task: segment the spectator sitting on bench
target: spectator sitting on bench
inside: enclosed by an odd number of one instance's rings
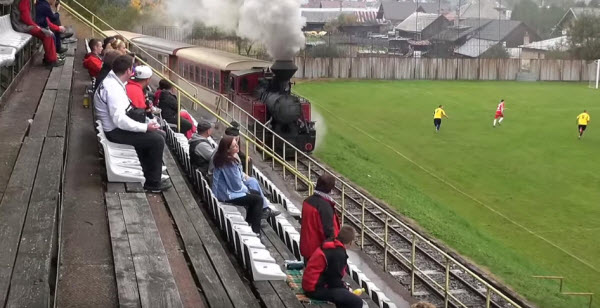
[[[98,87],[94,97],[94,107],[96,116],[101,122],[107,139],[112,142],[130,145],[134,147],[142,167],[145,179],[144,189],[151,192],[158,192],[168,189],[171,185],[169,180],[161,181],[162,169],[162,160],[165,138],[158,132],[160,125],[153,121],[146,124],[138,122],[130,118],[126,113],[130,103],[125,90],[125,84],[131,76],[133,68],[133,58],[126,55],[117,58],[112,65],[113,69]]]
[[[102,42],[97,39],[91,39],[88,44],[90,48],[90,53],[86,54],[83,61],[83,65],[88,71],[91,77],[96,78],[100,72],[102,68],[103,62],[101,55],[103,51]]]
[[[57,53],[61,54],[66,52],[68,48],[62,46],[61,42],[62,38],[66,38],[71,36],[74,34],[71,32],[67,32],[67,29],[61,25],[59,10],[60,10],[60,3],[56,0],[37,0],[35,5],[36,11],[35,18],[38,25],[43,28],[49,29],[53,32],[54,36],[54,40]],[[53,5],[55,8],[55,13],[52,9]]]
[[[209,164],[216,150],[218,145],[211,136],[214,130],[214,125],[206,120],[200,119],[197,126],[197,133],[193,134],[191,139],[189,142],[190,147],[189,149],[191,164],[204,175],[208,175]]]
[[[247,177],[243,172],[240,164],[235,154],[239,151],[239,146],[235,137],[229,136],[224,136],[220,142],[213,159],[214,163],[214,167],[212,181],[212,190],[218,200],[222,202],[227,202],[236,205],[246,207],[246,217],[245,221],[252,227],[253,232],[260,236],[261,222],[261,211],[263,200],[259,192],[250,190],[244,183]]]
[[[163,79],[159,81],[159,91],[158,98],[156,98],[157,94],[155,92],[155,97],[158,101],[158,106],[162,111],[162,116],[165,121],[171,124],[177,124],[178,106],[177,96],[172,93],[173,89],[173,85],[167,79]],[[184,134],[193,128],[193,124],[180,116],[180,128],[179,132]]]
[[[137,66],[134,70],[134,77],[127,82],[126,87],[127,94],[130,100],[132,105],[136,108],[142,109],[146,109],[148,113],[151,112],[150,107],[147,103],[147,98],[146,93],[147,87],[151,80],[152,75],[152,71],[150,67],[146,66]]]
[[[122,55],[126,55],[130,52],[127,49],[125,42],[119,39],[115,39],[117,40],[112,41],[111,45],[112,49],[117,51]]]
[[[108,50],[110,51],[104,53],[106,54],[104,55],[102,67],[96,78],[96,79],[95,87],[94,92],[110,72],[112,69],[112,64],[116,58],[120,57],[120,53],[114,50]]]
[[[271,216],[275,217],[280,214],[280,211],[270,209],[268,199],[264,195],[264,193],[257,179],[251,176],[247,176],[244,184],[250,189],[259,192],[264,201],[263,204],[263,218],[266,219]],[[232,136],[236,138],[238,144],[240,144],[239,129],[239,122],[233,121],[229,124],[233,125],[225,130],[225,135]],[[242,170],[246,171],[246,154],[240,150],[237,154],[236,157],[242,166]],[[248,157],[248,169],[249,173],[252,169],[252,162],[251,157]]]
[[[307,297],[334,303],[337,308],[359,308],[363,307],[363,300],[348,289],[342,279],[346,273],[348,256],[346,250],[352,243],[355,237],[355,230],[349,226],[343,226],[340,231],[336,239],[327,241],[320,247],[316,249],[308,262],[303,274],[302,287]]]
[[[11,22],[14,30],[18,32],[27,33],[41,40],[45,51],[43,62],[47,66],[55,67],[64,65],[64,59],[59,59],[56,50],[56,46],[54,40],[54,34],[50,30],[42,28],[34,22],[31,16],[31,9],[30,0],[16,0],[12,5],[11,18]]]
[[[335,186],[335,178],[327,173],[323,173],[317,180],[314,194],[304,200],[302,208],[302,215],[300,235],[300,254],[305,258],[305,263],[309,261],[315,250],[322,245],[324,241],[329,241],[337,237],[340,226],[338,218],[335,209],[335,203],[333,199],[329,194]]]
[[[102,44],[103,50],[103,51],[102,55],[104,56],[108,51],[113,50],[112,47],[111,43],[117,39],[113,36],[109,36],[104,39]]]

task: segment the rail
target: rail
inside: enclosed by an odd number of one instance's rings
[[[273,159],[273,167],[276,162],[285,170],[286,170],[293,174],[308,187],[309,192],[312,193],[314,186],[312,182],[283,159],[278,156],[275,151],[271,151],[268,147],[264,147],[253,139],[249,137],[246,133],[240,132],[246,143],[252,143],[255,149],[259,149],[263,154]],[[210,108],[201,102],[195,97],[191,95],[177,84],[173,82],[158,70],[151,66],[150,66],[154,73],[158,76],[169,81],[179,92],[178,99],[178,109],[181,110],[181,96],[183,95],[212,115],[219,121],[228,126],[232,126],[229,122],[216,113]],[[92,29],[99,32],[101,35],[105,36],[102,30],[97,26],[68,5],[62,2],[62,6],[73,16]],[[97,20],[104,24],[107,27],[117,33],[119,32],[84,6],[75,0],[71,0],[85,10],[94,17],[94,21]],[[155,58],[134,42],[126,39],[127,42],[142,51],[145,55],[159,63],[162,63]],[[135,57],[142,63],[149,66],[144,60],[137,56]],[[175,74],[170,68],[166,67],[167,69]],[[183,79],[181,76],[177,75],[179,78]]]
[[[298,191],[298,181],[305,183],[310,195],[315,185],[311,182],[311,169],[317,167],[333,176],[341,185],[342,197],[340,202],[335,202],[341,212],[342,224],[347,216],[359,222],[359,226],[361,237],[361,249],[364,249],[364,239],[366,235],[381,242],[380,245],[384,246],[384,270],[387,270],[387,259],[391,253],[395,253],[411,266],[411,293],[414,292],[415,276],[418,273],[432,282],[444,296],[444,307],[448,307],[451,299],[459,307],[468,307],[450,292],[450,267],[459,268],[481,284],[485,290],[486,303],[484,307],[489,308],[492,301],[492,295],[503,299],[513,307],[523,307],[508,296],[496,288],[484,278],[474,272],[392,214],[388,210],[366,196],[357,189],[330,171],[324,166],[279,136],[248,113],[223,95],[218,95],[216,113],[186,92],[177,85],[171,82],[183,94],[227,125],[232,126],[226,119],[239,121],[243,131],[242,136],[249,142],[253,143],[254,149],[262,151],[263,158],[269,157],[273,159],[271,166],[274,170],[276,162],[283,167],[283,175],[285,180],[287,170],[295,177],[295,186]],[[427,273],[418,268],[415,263],[416,247],[417,242],[438,253],[444,258],[446,267],[444,285],[439,284]],[[412,246],[410,258],[405,257],[398,249],[390,245],[388,235],[392,225],[399,226],[409,231],[412,238]],[[383,237],[365,224],[365,210],[366,206],[371,206],[384,216],[385,226]],[[344,200],[349,192],[363,199],[360,217],[356,216],[347,209]],[[63,3],[65,8],[83,22],[102,34],[102,30]],[[308,166],[306,176],[298,168],[299,157],[308,161]],[[284,159],[293,151],[294,161],[294,166],[287,163]],[[116,32],[117,31],[93,13],[86,9],[94,18],[99,20]],[[275,149],[275,143],[282,144],[282,155],[279,155]],[[127,40],[141,50],[152,59],[155,59],[134,43]],[[153,68],[154,73],[164,78],[160,72]],[[272,140],[267,140],[267,131],[270,135]],[[78,1],[72,1],[85,9]],[[250,136],[262,142],[253,141]],[[252,131],[250,131],[250,124],[252,124]],[[161,61],[155,60],[164,66]],[[186,80],[178,75],[181,80]],[[224,118],[220,116],[224,113]]]
[[[588,308],[592,308],[593,301],[593,297],[594,293],[588,292],[564,292],[563,289],[565,277],[561,276],[533,276],[533,278],[541,279],[546,280],[558,280],[559,282],[559,294],[569,296],[582,296],[589,297]]]

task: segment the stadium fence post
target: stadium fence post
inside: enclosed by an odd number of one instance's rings
[[[181,108],[181,93],[177,93],[180,94],[177,96],[178,100],[178,104],[177,119],[177,129],[180,134],[181,132],[181,126],[180,128],[181,120],[181,114],[180,116]]]
[[[487,287],[486,294],[486,308],[489,308],[490,307],[491,297],[491,289],[488,285]]]
[[[361,224],[361,250],[364,250],[364,244],[365,226],[365,200],[363,199],[362,203],[362,207]]]
[[[447,256],[446,258],[446,262],[445,279],[444,298],[444,307],[447,308],[449,303],[449,289],[450,283],[449,279],[450,269],[450,260]]]
[[[272,163],[272,170],[276,169],[275,168],[275,155],[277,155],[275,151],[275,136],[276,135],[272,134],[272,146],[271,150],[273,154]]]
[[[414,292],[415,274],[415,258],[417,237],[413,232],[412,236],[411,255],[411,286],[410,288],[411,296],[414,296]]]
[[[245,164],[246,174],[249,175],[250,175],[249,170],[249,143],[247,139],[245,141],[246,154],[245,157]],[[285,166],[284,169],[285,171]]]
[[[295,169],[298,170],[298,153],[295,149],[294,152]],[[295,189],[297,192],[298,188],[298,177],[296,173],[295,175]],[[308,177],[310,182],[310,174]]]
[[[600,60],[596,60],[596,73],[595,88],[597,89],[599,88],[600,76]]]
[[[283,147],[282,152],[283,156],[283,160],[286,160],[286,144],[287,143],[283,142]],[[283,170],[283,180],[286,180],[286,171],[284,167]]]
[[[389,216],[386,216],[385,220],[385,224],[384,244],[384,271],[388,272],[387,271],[388,265],[387,267],[388,261],[388,230]]]
[[[346,184],[342,183],[342,194],[341,198],[342,206],[342,213],[341,221],[342,225],[344,224],[345,214],[345,185]],[[309,165],[309,171],[310,169],[310,163]]]

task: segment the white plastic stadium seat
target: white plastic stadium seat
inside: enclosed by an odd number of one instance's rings
[[[0,47],[0,67],[4,67],[13,65],[15,60],[16,54],[16,49],[12,47],[2,47],[4,46]]]
[[[16,32],[12,27],[10,17],[10,15],[0,16],[0,46],[12,47],[20,51],[22,49],[26,46],[26,45],[33,37],[29,34]]]

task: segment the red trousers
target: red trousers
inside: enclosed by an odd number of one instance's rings
[[[54,40],[54,36],[46,36],[40,28],[35,28],[30,31],[31,35],[41,40],[42,40],[45,53],[44,58],[46,62],[51,63],[57,61],[57,57],[56,48]]]

